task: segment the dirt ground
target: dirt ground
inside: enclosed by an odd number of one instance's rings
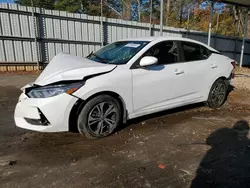
[[[250,120],[250,71],[237,72],[237,76],[233,82],[235,88],[230,94],[226,103],[221,109],[212,110],[199,104],[160,113],[130,121],[115,134],[100,140],[88,140],[82,135],[75,133],[38,133],[20,129],[15,126],[13,119],[13,111],[20,92],[19,88],[35,79],[36,75],[0,75],[0,187],[7,188],[17,188],[32,187],[39,188],[46,187],[66,188],[75,187],[118,188],[122,187],[139,188],[198,187],[250,187],[250,143],[248,137],[248,131],[244,128]]]

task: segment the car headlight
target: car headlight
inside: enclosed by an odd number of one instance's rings
[[[51,97],[64,93],[71,94],[78,90],[78,89],[84,85],[84,83],[80,82],[82,83],[65,84],[56,85],[48,86],[41,87],[35,88],[29,91],[27,94],[30,98],[46,98]]]

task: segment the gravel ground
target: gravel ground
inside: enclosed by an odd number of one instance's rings
[[[113,188],[126,187],[139,188],[143,187],[156,188],[178,187],[182,188],[189,187],[250,187],[250,160],[250,145],[247,131],[233,128],[247,126],[250,119],[250,98],[249,91],[250,79],[248,69],[243,71],[237,71],[237,75],[233,83],[234,89],[230,94],[225,105],[220,110],[212,110],[200,104],[172,110],[132,120],[115,134],[100,140],[88,140],[82,135],[75,133],[53,133],[47,134],[23,130],[15,127],[13,120],[13,111],[20,92],[19,88],[35,79],[36,75],[0,75],[0,187],[8,188],[43,187],[82,187]]]
[[[250,86],[249,82],[250,76],[250,69],[246,68],[242,68],[242,70],[237,70],[236,73],[236,79],[233,80],[233,84],[238,88],[242,90],[250,90]]]

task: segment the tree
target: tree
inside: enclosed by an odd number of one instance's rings
[[[250,10],[248,13],[248,30],[247,37],[250,38]]]
[[[35,7],[39,7],[47,9],[54,9],[54,5],[56,0],[34,0],[30,1],[32,0],[15,0],[15,3],[25,6],[32,6],[32,1],[33,1],[33,6]]]
[[[58,10],[64,11],[71,12],[75,13],[76,12],[82,11],[82,3],[84,3],[80,0],[58,0],[55,4],[55,9]]]
[[[178,28],[184,28],[201,31],[208,31],[210,14],[210,1],[206,0],[164,0],[164,21],[165,25]],[[242,36],[244,32],[245,16],[247,10],[244,8],[231,5],[226,5],[222,3],[215,3],[215,6],[213,18],[213,33],[231,36]],[[133,20],[150,23],[151,0],[118,0],[120,1],[112,0],[103,0],[103,16],[110,18],[119,18],[127,20]],[[89,15],[100,16],[101,14],[100,0],[32,0],[34,6],[49,9],[53,9],[71,12],[74,13],[84,13]],[[152,0],[152,24],[160,24],[160,0]],[[15,0],[16,3],[26,6],[31,6],[31,0]],[[248,35],[250,38],[250,29],[248,30]],[[250,28],[250,18],[249,20],[249,28]],[[250,17],[250,11],[248,16]]]

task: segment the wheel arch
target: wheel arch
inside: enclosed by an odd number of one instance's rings
[[[208,88],[209,88],[206,94],[206,101],[208,99],[210,91],[213,85],[217,80],[221,79],[225,81],[229,79],[230,78],[228,78],[225,76],[218,76],[220,77],[216,77],[215,80],[214,78],[212,83],[211,81],[212,85],[211,83]]]
[[[126,105],[123,98],[117,93],[112,91],[100,91],[102,92],[98,92],[90,96],[85,100],[79,98],[71,110],[69,117],[69,131],[73,132],[77,132],[77,119],[79,115],[81,110],[86,103],[92,99],[98,96],[103,95],[108,95],[113,97],[117,99],[122,109],[122,119],[123,123],[126,123],[127,119],[127,110]]]

